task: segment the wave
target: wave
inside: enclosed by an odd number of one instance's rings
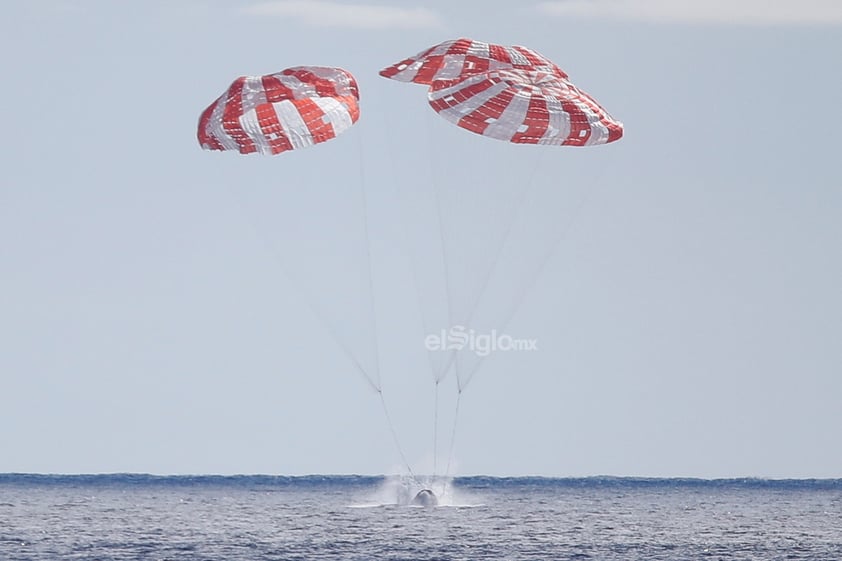
[[[180,487],[199,486],[248,487],[252,488],[373,487],[381,486],[395,476],[383,475],[306,475],[296,476],[256,474],[250,475],[162,475],[131,473],[91,474],[62,474],[4,473],[0,476],[0,485],[91,486],[173,486]],[[475,489],[540,487],[551,488],[682,488],[689,487],[787,489],[820,490],[825,489],[842,490],[842,479],[773,479],[749,477],[712,479],[692,478],[658,478],[611,476],[598,476],[567,478],[530,476],[508,477],[473,475],[452,478],[451,483],[456,488]]]

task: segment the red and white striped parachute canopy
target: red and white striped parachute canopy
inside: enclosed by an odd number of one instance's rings
[[[560,68],[547,58],[533,50],[522,46],[507,46],[492,44],[465,38],[443,42],[380,71],[380,75],[395,80],[429,85],[436,80],[448,80],[461,79],[473,74],[504,69],[519,69],[540,71],[563,78],[568,77]]]
[[[236,150],[243,154],[256,153],[271,155],[331,140],[352,126],[359,118],[359,95],[357,83],[350,73],[339,68],[310,66],[298,66],[265,76],[244,76],[236,79],[225,93],[204,110],[199,120],[197,136],[202,148],[210,150]]]
[[[428,90],[429,103],[439,115],[460,127],[481,135],[513,143],[577,146],[599,145],[618,140],[623,134],[623,124],[613,119],[595,100],[564,78],[534,70],[509,69],[470,75],[460,80],[435,80]]]
[[[572,84],[567,74],[550,60],[533,50],[520,46],[507,47],[463,38],[444,42],[382,70],[379,74],[390,79],[429,85],[428,96],[430,104],[443,118],[463,128],[484,136],[516,143],[579,146],[603,144],[617,140],[623,136],[623,125],[612,117],[590,96]]]

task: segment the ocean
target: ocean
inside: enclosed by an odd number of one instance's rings
[[[173,561],[343,560],[618,560],[777,560],[842,561],[842,480],[773,480],[751,479],[715,480],[593,477],[577,479],[464,477],[430,485],[393,477],[349,476],[246,476],[56,475],[0,474],[0,561],[116,560]],[[411,500],[416,490],[431,486],[438,498],[438,506],[416,506]]]

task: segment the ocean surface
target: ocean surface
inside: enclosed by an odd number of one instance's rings
[[[35,560],[189,560],[206,561],[307,560],[661,560],[779,560],[842,561],[842,480],[712,480],[615,478],[601,477],[574,479],[464,477],[430,484],[397,478],[352,476],[185,476],[163,477],[130,474],[79,476],[0,474],[0,561]],[[434,507],[412,506],[412,495],[423,487],[432,487],[440,503]]]

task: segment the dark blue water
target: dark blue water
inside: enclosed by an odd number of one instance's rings
[[[0,474],[0,561],[35,560],[316,560],[534,559],[557,560],[842,560],[842,480],[694,480],[606,478],[564,479],[467,477],[433,485],[441,504],[435,508],[407,505],[419,484],[390,478],[349,476],[311,477],[236,476],[164,477],[137,475],[55,476]]]

